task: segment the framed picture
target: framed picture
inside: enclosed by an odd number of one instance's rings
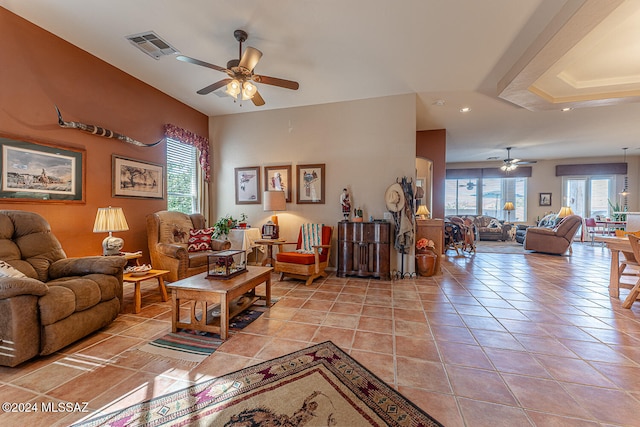
[[[306,165],[297,165],[297,203],[302,204],[325,204],[325,164],[308,164]]]
[[[85,203],[85,175],[84,168],[86,151],[82,149],[68,148],[46,143],[27,141],[0,137],[1,153],[1,183],[0,200],[8,202],[46,202],[69,203]]]
[[[165,185],[164,167],[159,164],[112,155],[112,178],[113,184],[112,195],[119,197],[149,198],[158,199],[164,199]]]
[[[235,168],[235,186],[236,204],[261,204],[260,167],[255,167],[249,167]]]
[[[291,203],[291,194],[292,190],[291,188],[293,183],[291,174],[292,170],[291,165],[287,165],[283,166],[264,166],[264,191],[284,191],[287,203]]]
[[[539,193],[539,206],[551,206],[552,202],[551,201],[552,194],[550,193]]]

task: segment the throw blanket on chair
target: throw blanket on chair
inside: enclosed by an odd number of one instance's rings
[[[302,239],[301,248],[296,250],[296,252],[303,253],[314,253],[313,246],[322,244],[322,229],[324,224],[303,224],[301,227],[301,231]]]

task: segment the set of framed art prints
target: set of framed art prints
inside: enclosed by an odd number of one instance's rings
[[[262,167],[264,175],[262,179],[261,166],[243,167],[235,168],[235,198],[236,204],[262,204],[262,191],[284,191],[288,204],[292,201],[294,191],[296,196],[296,204],[325,204],[325,164],[298,164],[296,168],[296,175],[292,176],[292,165],[272,166],[266,166]]]
[[[4,137],[0,137],[0,201],[58,203],[85,203],[86,185],[86,149],[65,147],[54,144]],[[112,159],[112,196],[155,199],[163,199],[165,195],[165,179],[164,166],[146,161],[136,160],[113,154]]]

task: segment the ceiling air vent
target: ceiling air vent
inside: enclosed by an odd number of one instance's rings
[[[157,34],[152,31],[126,36],[127,39],[135,46],[148,55],[158,60],[161,56],[170,55],[177,53],[177,50],[164,40],[160,38]]]

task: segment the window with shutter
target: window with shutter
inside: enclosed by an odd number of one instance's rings
[[[167,186],[168,210],[181,212],[190,214],[198,211],[198,205],[197,156],[197,149],[193,146],[176,141],[171,139],[167,139]]]

